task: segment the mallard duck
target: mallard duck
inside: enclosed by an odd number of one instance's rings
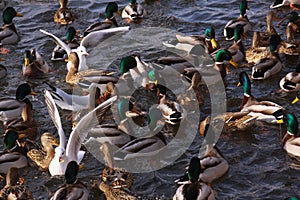
[[[3,12],[3,19],[4,25],[0,31],[0,42],[2,45],[15,44],[20,40],[20,38],[17,32],[14,24],[12,21],[14,17],[22,17],[23,15],[15,11],[16,10],[12,7],[7,7]]]
[[[75,37],[77,33],[76,29],[73,27],[69,27],[67,30],[65,38],[65,40],[64,40],[66,43],[70,48],[71,49],[75,49],[80,45],[79,41]],[[57,45],[53,50],[51,58],[52,61],[58,61],[66,59],[68,57],[67,53],[61,46]]]
[[[2,173],[6,174],[9,170],[11,167],[22,168],[27,166],[28,164],[27,158],[25,157],[26,153],[26,150],[22,147],[19,146],[18,141],[18,133],[12,130],[11,130],[7,132],[6,133],[4,137],[4,144],[5,150],[0,153],[0,173]]]
[[[122,12],[122,18],[127,20],[128,24],[130,22],[135,22],[143,18],[145,13],[144,9],[141,4],[137,3],[136,0],[130,0],[130,3],[126,6],[125,7]]]
[[[221,49],[216,53],[215,60],[214,69],[215,69],[220,72],[220,74],[223,80],[224,80],[227,74],[227,68],[225,64],[225,61],[229,61],[232,66],[236,67],[239,65],[233,61],[232,57],[231,52],[225,49]]]
[[[71,9],[67,8],[68,0],[59,0],[60,7],[56,12],[54,16],[54,22],[56,23],[65,25],[70,24],[76,19],[76,15]]]
[[[40,169],[44,170],[48,170],[49,165],[51,161],[54,157],[55,152],[53,146],[53,145],[58,146],[60,146],[59,145],[55,137],[51,133],[47,132],[46,132],[42,134],[41,139],[42,149],[32,149],[27,152],[27,155]]]
[[[224,31],[224,35],[226,39],[226,40],[230,40],[234,39],[234,30],[238,24],[242,25],[244,29],[244,33],[246,33],[251,30],[251,25],[246,14],[246,10],[250,8],[248,8],[248,3],[246,0],[242,0],[240,4],[240,15],[237,19],[231,20],[225,25]]]
[[[105,195],[107,200],[119,200],[123,199],[130,200],[137,200],[137,198],[133,196],[124,190],[125,189],[119,188],[115,188],[106,184],[103,182],[101,182],[99,186],[99,189],[104,192]]]
[[[89,198],[89,191],[85,185],[77,179],[78,169],[79,171],[79,166],[76,161],[70,161],[67,166],[64,174],[65,176],[66,183],[58,188],[55,192],[51,198],[51,200],[68,199],[73,199],[88,200]]]
[[[82,159],[85,153],[84,151],[80,151],[81,144],[87,135],[89,131],[94,125],[98,123],[97,119],[104,115],[106,110],[109,108],[116,99],[116,97],[112,97],[98,106],[83,117],[81,119],[71,133],[67,144],[66,146],[65,135],[62,126],[60,116],[55,103],[49,91],[45,89],[44,93],[45,99],[50,116],[52,120],[58,131],[60,139],[59,146],[55,148],[55,155],[50,163],[49,167],[49,171],[52,176],[57,175],[64,175],[68,162],[74,160],[78,162],[79,164]],[[100,116],[95,117],[96,113]]]
[[[189,181],[177,188],[176,192],[173,197],[173,200],[197,199],[203,199],[214,200],[215,198],[214,193],[210,187],[204,183],[200,181],[199,182],[199,177],[203,171],[202,172],[200,161],[201,160],[197,157],[193,157],[190,161],[187,174],[188,174],[188,180]]]
[[[116,13],[121,16],[121,13],[118,8],[118,4],[115,2],[109,2],[106,7],[105,14],[106,18],[104,21],[100,22],[98,22],[94,23],[87,28],[84,32],[84,36],[85,36],[94,31],[96,31],[110,28],[114,27],[118,27],[118,24],[114,16],[114,13]]]
[[[297,95],[293,101],[292,100],[292,104],[294,104],[298,102],[300,98],[300,89],[297,93]]]
[[[0,79],[4,78],[7,74],[7,70],[5,66],[0,64]],[[4,58],[0,58],[0,61],[6,60]]]
[[[14,98],[4,97],[0,98],[0,120],[5,124],[3,125],[7,125],[7,121],[8,122],[17,118],[21,115],[23,107],[27,104],[24,101],[27,95],[34,95],[37,93],[34,93],[31,89],[30,85],[28,83],[24,83],[20,85],[19,85],[16,91],[16,97]]]
[[[292,9],[297,8],[293,5],[300,5],[300,1],[298,0],[275,0],[275,2],[269,7],[272,8],[278,8],[282,6],[286,6],[289,5]]]
[[[17,131],[19,135],[19,139],[25,138],[23,139],[27,140],[26,139],[34,140],[36,137],[38,133],[38,126],[34,118],[33,119],[33,114],[32,103],[27,99],[26,99],[23,101],[27,104],[23,107],[21,114],[21,118],[16,119],[12,121],[7,125],[6,130],[7,131],[12,129],[13,130]]]
[[[34,49],[29,50],[25,50],[24,57],[24,62],[22,71],[24,76],[26,76],[32,78],[40,78],[45,77],[50,70],[50,69],[47,63],[40,55],[37,51],[37,50],[33,48]]]
[[[237,85],[243,85],[244,92],[244,96],[241,107],[241,112],[245,112],[249,114],[248,115],[257,117],[256,120],[263,121],[270,123],[276,123],[278,119],[282,119],[285,109],[281,106],[273,102],[269,101],[257,101],[251,94],[251,83],[249,78],[246,72],[241,72],[239,76],[239,84]]]
[[[104,142],[100,147],[100,152],[101,150],[104,154],[105,159],[107,164],[103,170],[102,175],[102,181],[114,187],[115,188],[129,188],[132,186],[133,182],[133,175],[128,172],[127,172],[123,169],[122,169],[115,167],[113,158],[113,152],[112,145],[108,142]]]
[[[282,123],[282,122],[286,123],[287,127],[287,131],[284,136],[282,140],[282,144],[287,153],[291,155],[300,157],[300,138],[298,134],[298,121],[295,115],[291,113],[289,113],[284,116],[283,120],[279,120],[278,123]]]
[[[234,32],[234,41],[233,45],[231,45],[228,49],[232,56],[232,60],[236,63],[241,63],[239,62],[245,61],[245,53],[244,46],[242,42],[242,37],[245,37],[243,29],[243,26],[240,24],[239,24],[235,27]]]
[[[299,63],[296,67],[296,71],[294,72],[290,72],[287,74],[281,79],[279,84],[281,89],[286,92],[295,92],[300,90],[300,65]]]
[[[270,45],[269,49],[270,51],[269,55],[265,58],[260,59],[252,68],[252,73],[251,78],[255,80],[259,80],[266,79],[280,72],[283,66],[277,50],[278,45],[281,43],[281,39],[279,35],[272,35],[270,41]]]
[[[8,172],[6,176],[6,184],[2,190],[0,192],[0,199],[23,199],[32,200],[34,199],[32,194],[25,185],[24,180],[19,174],[19,169],[15,167],[11,167]]]

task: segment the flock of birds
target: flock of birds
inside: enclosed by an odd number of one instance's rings
[[[300,156],[300,141],[298,135],[298,121],[295,115],[286,111],[282,106],[270,101],[258,101],[251,95],[251,80],[267,79],[280,72],[283,66],[279,53],[290,55],[298,55],[300,51],[297,35],[300,28],[299,15],[294,11],[290,12],[287,18],[289,22],[286,28],[286,41],[282,40],[272,22],[278,18],[272,10],[267,15],[267,28],[265,32],[254,32],[251,49],[244,50],[243,39],[252,28],[246,13],[249,3],[245,0],[240,1],[240,16],[236,19],[229,21],[224,28],[225,40],[234,40],[233,45],[227,48],[221,48],[216,40],[213,27],[206,28],[204,36],[196,35],[188,36],[176,35],[176,40],[163,43],[166,47],[184,52],[185,57],[171,56],[157,58],[154,62],[145,63],[137,54],[121,58],[118,71],[90,69],[86,63],[90,51],[99,43],[112,36],[125,34],[131,30],[129,26],[119,27],[114,14],[119,14],[128,23],[140,23],[145,15],[143,7],[134,0],[130,0],[129,4],[120,12],[116,2],[108,2],[105,12],[106,20],[89,25],[78,41],[78,31],[70,25],[67,31],[65,40],[59,38],[53,34],[41,29],[41,33],[50,38],[57,44],[52,53],[51,61],[65,60],[67,64],[66,84],[82,87],[83,95],[70,94],[46,82],[49,89],[44,89],[44,95],[49,114],[59,135],[59,141],[49,132],[43,133],[40,137],[42,148],[34,142],[38,135],[38,124],[33,116],[33,107],[27,96],[36,94],[27,82],[18,86],[15,98],[4,97],[0,99],[0,118],[6,130],[3,136],[4,149],[0,154],[0,174],[6,174],[6,185],[0,192],[0,199],[33,199],[31,192],[27,189],[24,180],[19,175],[18,169],[31,165],[43,171],[49,171],[51,176],[64,175],[66,182],[53,193],[51,199],[89,199],[89,192],[86,186],[76,178],[86,151],[81,150],[82,145],[95,144],[103,154],[107,165],[103,170],[99,189],[103,191],[107,199],[138,199],[129,191],[134,182],[132,174],[118,166],[117,162],[156,154],[167,145],[167,139],[162,129],[175,128],[185,122],[190,123],[186,107],[191,105],[202,106],[204,98],[201,92],[203,76],[211,76],[199,73],[203,70],[203,66],[192,66],[197,57],[204,54],[214,61],[213,66],[205,67],[213,74],[217,74],[225,85],[229,65],[236,66],[252,67],[251,77],[245,72],[239,73],[239,85],[243,85],[244,95],[241,108],[238,112],[229,112],[216,116],[209,116],[199,124],[199,133],[203,135],[206,151],[203,157],[192,157],[184,175],[175,181],[178,187],[173,199],[215,199],[215,193],[212,188],[211,183],[225,175],[230,166],[215,145],[214,139],[206,136],[217,131],[221,120],[224,132],[242,131],[253,128],[255,121],[263,121],[267,123],[285,123],[288,129],[281,142],[289,155]],[[4,46],[16,44],[20,39],[12,18],[23,16],[12,7],[6,7],[3,12],[4,25],[0,31],[1,53],[10,53]],[[42,77],[53,71],[35,49],[24,51],[23,75],[30,78]],[[175,68],[189,83],[184,94],[178,99],[165,85],[163,77]],[[297,92],[297,96],[292,103],[296,103],[300,97],[300,65],[298,65],[295,72],[290,72],[280,81],[279,86],[283,92]],[[76,15],[67,6],[68,0],[59,0],[60,7],[54,16],[54,22],[64,25],[69,25],[76,19]],[[73,110],[73,127],[67,141],[57,106],[64,110]],[[142,125],[157,134],[147,137],[137,137],[129,133],[137,132]],[[156,105],[151,107],[140,102],[140,95],[146,93]],[[111,108],[115,103],[119,124],[111,122]],[[271,8],[287,5],[287,1],[275,1]],[[0,71],[0,78],[6,77],[6,70],[3,66]],[[141,90],[140,93],[126,96],[132,89]],[[292,9],[297,9],[298,1],[290,1]],[[190,97],[191,93],[196,94],[195,98]],[[133,126],[132,120],[139,126]],[[288,199],[297,199],[295,196]]]

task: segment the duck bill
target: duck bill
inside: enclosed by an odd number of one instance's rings
[[[283,119],[279,119],[278,121],[277,119],[277,124],[281,124],[284,123]]]
[[[59,144],[57,140],[54,140],[52,144],[55,146],[59,146]]]
[[[238,82],[237,87],[240,87],[241,86],[241,82]]]
[[[25,58],[24,61],[24,66],[28,66],[30,63],[30,62],[29,58]]]
[[[37,95],[37,93],[32,91],[31,90],[30,95],[36,96],[34,95]]]
[[[16,15],[18,17],[23,17],[23,14],[17,12]]]
[[[239,66],[238,65],[235,61],[234,62],[232,58],[229,62],[229,63],[235,67]]]
[[[212,38],[211,40],[212,48],[214,49],[218,47],[218,44],[216,40],[214,39],[216,38]]]
[[[297,96],[292,102],[292,104],[294,104],[298,102],[299,100],[299,98]]]

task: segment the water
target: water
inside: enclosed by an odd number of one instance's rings
[[[244,132],[233,134],[222,134],[217,144],[223,154],[230,164],[230,171],[221,179],[211,185],[216,192],[217,199],[283,199],[288,196],[299,195],[299,162],[295,159],[287,156],[280,145],[279,132],[284,130],[279,127],[273,125],[260,124],[251,132]],[[53,0],[21,0],[8,2],[19,12],[24,14],[24,18],[18,18],[14,20],[18,31],[21,37],[21,42],[15,46],[9,46],[12,52],[8,55],[1,56],[7,60],[2,63],[8,68],[8,76],[0,81],[0,96],[14,96],[17,85],[25,80],[20,72],[23,61],[22,56],[24,50],[35,47],[42,54],[55,71],[46,79],[47,81],[64,89],[71,91],[70,87],[64,83],[66,71],[64,62],[51,63],[50,54],[55,45],[51,40],[38,31],[42,28],[60,37],[65,34],[67,27],[54,24],[53,16],[58,7],[58,2]],[[186,34],[203,34],[206,27],[213,25],[216,30],[217,39],[223,47],[227,47],[232,43],[224,41],[223,28],[228,20],[239,16],[238,5],[239,1],[233,0],[228,2],[191,0],[149,1],[143,2],[148,15],[141,24],[133,24],[132,28],[155,27],[162,27]],[[164,168],[158,171],[145,174],[134,174],[135,181],[132,191],[145,199],[171,199],[176,189],[176,185],[172,182],[181,175],[191,156],[198,154],[201,141],[201,137],[197,135],[189,150],[170,166]],[[299,117],[299,105],[290,106],[295,94],[290,94],[286,96],[277,95],[275,91],[279,89],[279,80],[288,72],[294,70],[293,64],[286,64],[281,73],[265,81],[252,82],[252,94],[259,99],[270,100],[274,101],[285,107],[288,111],[293,112]],[[36,199],[48,199],[58,186],[64,182],[62,178],[51,178],[47,172],[40,172],[35,168],[27,167],[22,173],[30,189]],[[72,24],[76,29],[83,30],[91,23],[97,21],[100,13],[100,18],[103,19],[105,7],[108,1],[77,1],[69,1],[69,5],[78,15],[78,19]],[[78,176],[88,187],[91,193],[91,199],[104,199],[104,195],[93,185],[94,181],[99,180],[103,165],[88,153],[82,162],[85,166]],[[33,104],[36,118],[40,126],[40,134],[46,131],[57,132],[51,121],[44,103],[42,91],[46,86],[42,84],[43,80],[28,80],[39,94]],[[242,89],[236,87],[239,72],[245,70],[249,75],[251,68],[237,69],[230,68],[230,73],[227,78],[227,85],[226,89],[228,111],[238,110],[241,102],[243,93]],[[265,30],[265,17],[270,6],[273,2],[269,0],[260,2],[256,1],[249,2],[248,16],[253,26],[253,30]],[[147,60],[154,60],[161,52],[156,48],[148,49],[142,47],[133,52],[139,53]],[[70,132],[71,123],[68,119],[71,113],[66,111],[60,111],[66,134]],[[205,104],[201,109],[201,119],[210,113],[210,99],[205,99]],[[281,18],[287,14],[289,9],[280,9],[276,11]],[[277,31],[283,36],[285,30],[283,24]],[[251,36],[244,43],[247,48],[251,45]],[[118,1],[120,7],[126,6],[127,1]],[[91,60],[87,59],[89,64],[94,64]],[[116,57],[116,64],[121,57]],[[1,187],[5,182],[0,182]],[[283,61],[287,60],[282,56]]]

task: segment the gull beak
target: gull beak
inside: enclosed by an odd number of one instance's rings
[[[235,67],[239,66],[238,65],[237,63],[232,60],[234,59],[232,59],[228,62]]]
[[[297,96],[292,102],[292,104],[294,104],[298,102],[299,100],[299,98]]]
[[[23,14],[17,12],[16,15],[18,17],[23,17]]]
[[[63,157],[59,157],[59,162],[63,162],[65,161],[61,158]]]
[[[218,43],[216,42],[215,38],[212,38],[211,40],[213,50],[214,49],[218,47]]]

